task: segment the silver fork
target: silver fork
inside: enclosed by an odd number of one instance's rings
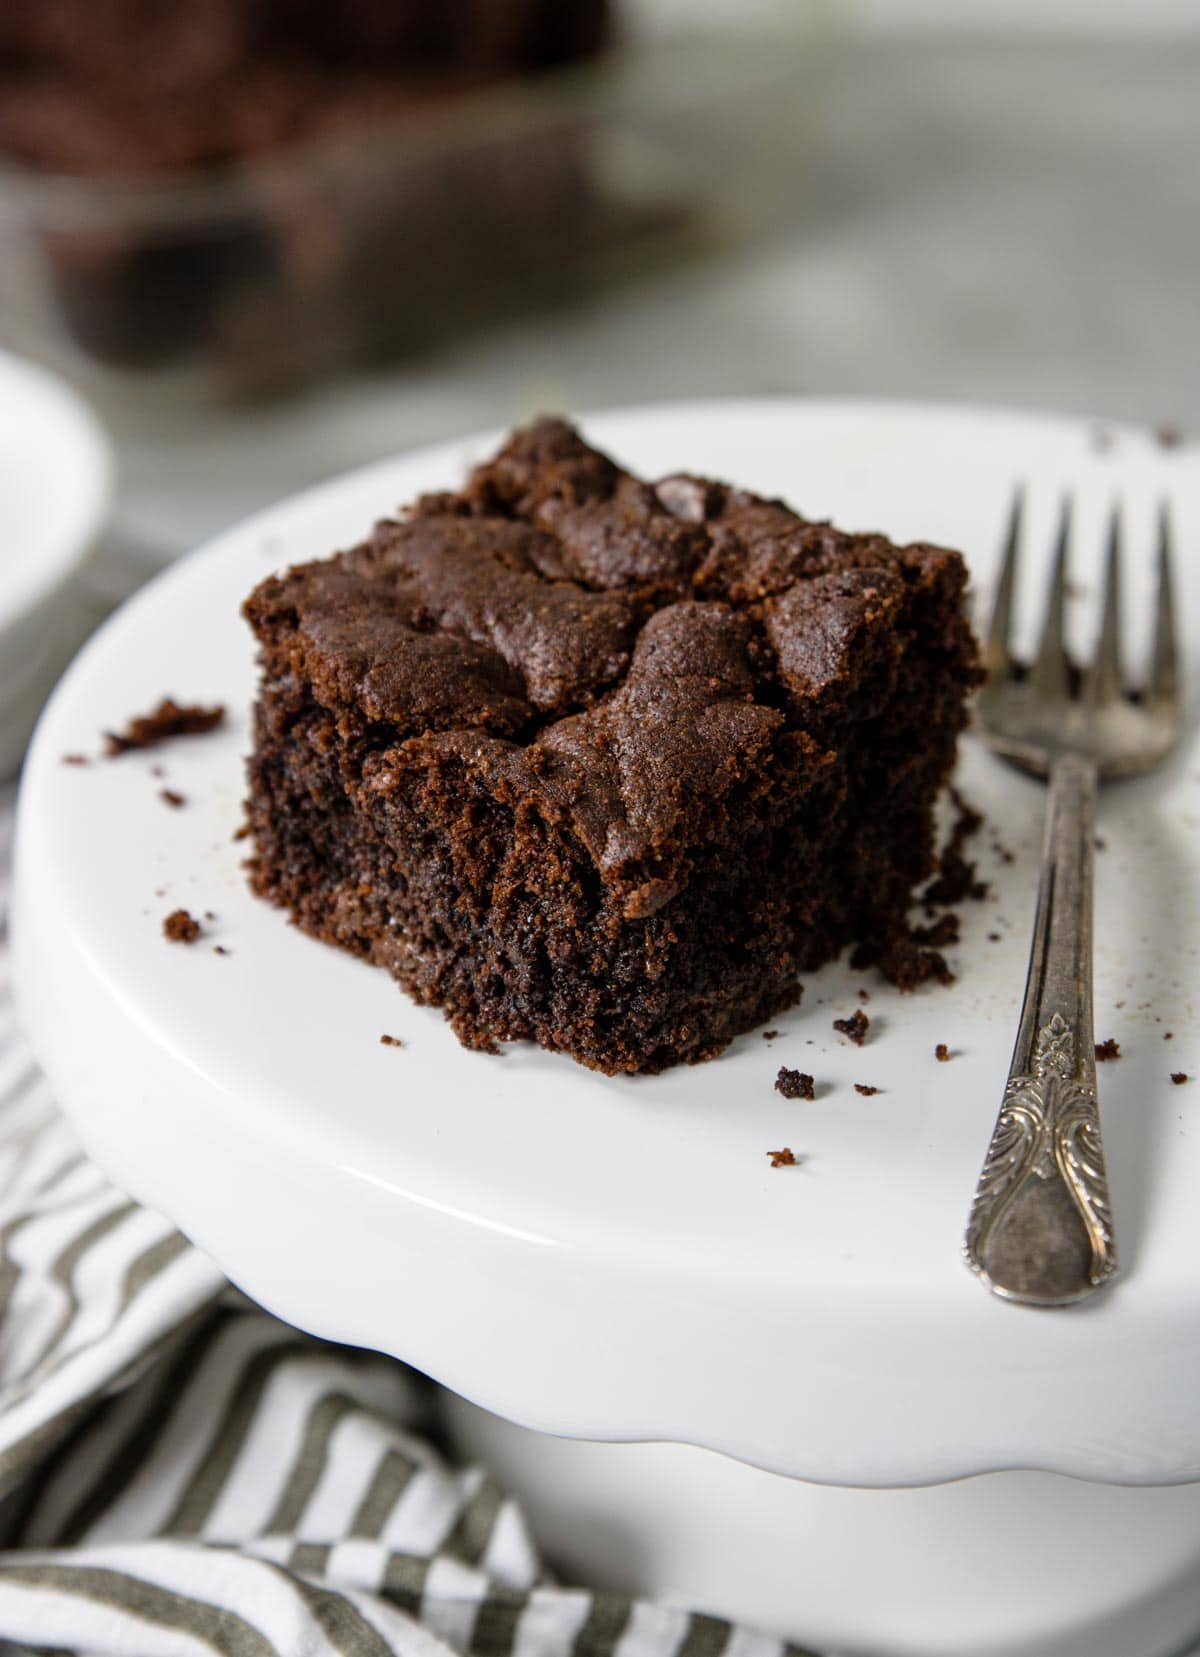
[[[1071,500],[1064,500],[1038,657],[1025,673],[1011,654],[1010,641],[1022,534],[1023,494],[1018,490],[1013,501],[1004,557],[984,654],[988,678],[976,702],[977,729],[992,750],[1018,767],[1049,780],[1049,798],[1038,900],[1025,994],[1006,1090],[975,1194],[964,1242],[966,1263],[996,1295],[1029,1304],[1059,1306],[1081,1299],[1112,1278],[1118,1267],[1096,1091],[1092,973],[1093,820],[1098,782],[1146,772],[1163,761],[1179,733],[1180,696],[1171,569],[1171,525],[1165,504],[1159,512],[1158,587],[1150,677],[1141,693],[1131,692],[1121,667],[1121,517],[1115,506],[1109,521],[1101,629],[1093,662],[1080,674],[1067,658],[1064,627],[1071,531]]]

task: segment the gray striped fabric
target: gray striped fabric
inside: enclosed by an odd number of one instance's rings
[[[505,1657],[779,1657],[798,1648],[699,1614],[559,1585],[547,1575],[519,1509],[480,1469],[448,1466],[427,1435],[436,1424],[437,1389],[393,1359],[321,1343],[282,1324],[230,1289],[214,1266],[160,1217],[125,1199],[88,1160],[52,1100],[14,1023],[5,932],[12,790],[0,802],[0,1651],[71,1651],[127,1657],[194,1657],[213,1650],[235,1657],[378,1657],[468,1653]]]

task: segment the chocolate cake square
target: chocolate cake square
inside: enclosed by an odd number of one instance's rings
[[[457,492],[425,497],[350,550],[263,581],[244,606],[260,645],[262,673],[249,778],[253,886],[313,935],[386,968],[417,1001],[442,1007],[461,1041],[477,1049],[526,1038],[605,1072],[640,1072],[707,1058],[799,997],[798,977],[854,942],[895,971],[913,888],[934,869],[933,812],[980,669],[964,611],[965,566],[956,551],[843,532],[728,485],[685,475],[645,484],[588,445],[567,422],[545,419],[518,433]]]

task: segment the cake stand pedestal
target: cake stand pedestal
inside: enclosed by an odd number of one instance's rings
[[[456,1432],[528,1500],[548,1550],[583,1578],[680,1598],[845,1653],[901,1657],[1165,1657],[1200,1628],[1200,1225],[1200,1140],[1169,1070],[1200,1071],[1194,983],[1200,856],[1189,822],[1200,810],[1194,736],[1162,775],[1105,796],[1098,887],[1097,1024],[1125,1054],[1102,1074],[1102,1110],[1124,1277],[1092,1303],[1055,1313],[1005,1304],[986,1295],[958,1258],[962,1226],[1006,1070],[1025,962],[1043,798],[1040,788],[968,747],[960,781],[993,825],[978,842],[994,901],[965,912],[954,988],[904,999],[872,982],[868,1046],[850,1047],[830,1027],[855,1007],[862,978],[838,966],[814,976],[772,1043],[753,1032],[713,1063],[652,1078],[608,1079],[530,1047],[491,1057],[462,1050],[437,1013],[411,1005],[384,975],[306,939],[248,893],[235,840],[255,669],[239,602],[265,572],[348,544],[400,500],[454,484],[491,438],[371,468],[257,517],[158,579],[105,626],[73,666],[43,718],[25,774],[18,829],[13,941],[20,1008],[36,1050],[87,1146],[121,1186],[169,1215],[262,1305],[312,1333],[397,1354],[471,1402],[451,1406]],[[1085,423],[880,405],[772,402],[649,410],[587,422],[588,434],[640,471],[704,470],[797,499],[814,516],[962,545],[985,585],[1013,477],[1027,480],[1032,546],[1070,485],[1083,549],[1114,492],[1124,496],[1131,552],[1148,551],[1158,497],[1170,493],[1181,545],[1200,543],[1197,469],[1129,431],[1096,456]],[[60,764],[169,692],[231,710],[215,736],[86,768]],[[820,1076],[814,1103],[787,1102],[772,1090],[782,1062]],[[167,944],[161,919],[179,905],[206,919],[199,945]],[[1200,613],[1200,560],[1181,571],[1180,613]],[[766,1152],[786,1144],[803,1154],[796,1166],[772,1170]],[[188,807],[165,809],[155,760]]]
[[[551,1564],[565,1580],[651,1596],[784,1633],[816,1650],[846,1657],[1176,1657],[1200,1632],[1200,1485],[1139,1489],[1097,1485],[1048,1473],[1002,1471],[926,1488],[857,1491],[788,1479],[680,1444],[596,1444],[533,1434],[449,1394],[444,1405],[457,1451],[482,1463],[521,1500]]]

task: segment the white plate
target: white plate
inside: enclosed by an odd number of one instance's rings
[[[63,382],[39,368],[0,351],[0,774],[1,778],[18,763],[45,696],[65,658],[69,637],[69,619],[63,616],[70,588],[107,514],[112,486],[112,456],[106,436],[88,408]]]
[[[526,1045],[495,1058],[463,1050],[435,1011],[414,1007],[385,975],[305,938],[246,891],[235,842],[255,669],[239,602],[266,571],[352,543],[377,516],[420,490],[454,485],[491,435],[370,468],[259,515],[163,576],[111,621],[74,666],[45,716],[27,770],[19,830],[16,942],[22,1008],[39,1053],[85,1139],[120,1183],[171,1215],[253,1295],[294,1324],[401,1355],[493,1412],[547,1431],[595,1439],[667,1438],[718,1449],[781,1473],[842,1484],[904,1484],[1021,1465],[1122,1482],[1200,1479],[1200,1219],[1200,1082],[1172,1087],[1170,1070],[1200,1071],[1196,1010],[1198,766],[1192,739],[1159,777],[1114,789],[1103,801],[1098,886],[1097,1034],[1119,1038],[1125,1056],[1101,1071],[1102,1107],[1124,1278],[1094,1305],[1046,1314],[987,1297],[958,1258],[963,1221],[1004,1082],[1023,976],[1043,800],[1039,787],[967,746],[961,784],[989,818],[978,849],[995,901],[964,908],[957,985],[908,997],[840,966],[815,975],[774,1043],[752,1033],[716,1062],[648,1079],[607,1079]],[[682,467],[732,478],[846,525],[961,545],[986,589],[1013,478],[1029,481],[1031,546],[1047,543],[1060,489],[1079,493],[1079,583],[1094,585],[1102,514],[1115,488],[1126,498],[1130,554],[1150,568],[1151,516],[1169,490],[1182,548],[1200,545],[1200,490],[1194,458],[1126,430],[1101,454],[1083,422],[898,405],[777,401],[693,405],[598,416],[587,433],[648,475]],[[228,728],[213,737],[81,770],[59,760],[167,693],[228,703]],[[168,945],[159,923],[175,904],[218,915],[199,947]],[[859,1051],[830,1029],[869,984],[872,1040]],[[785,1102],[771,1086],[782,1063],[812,1071],[821,1090],[814,1104]],[[1200,614],[1200,560],[1184,559],[1181,615]],[[1149,596],[1132,565],[1131,631],[1146,631]],[[172,812],[157,799],[156,760],[190,803]],[[765,1153],[786,1143],[805,1161],[772,1171]],[[1007,865],[989,848],[997,833],[1016,860]]]

